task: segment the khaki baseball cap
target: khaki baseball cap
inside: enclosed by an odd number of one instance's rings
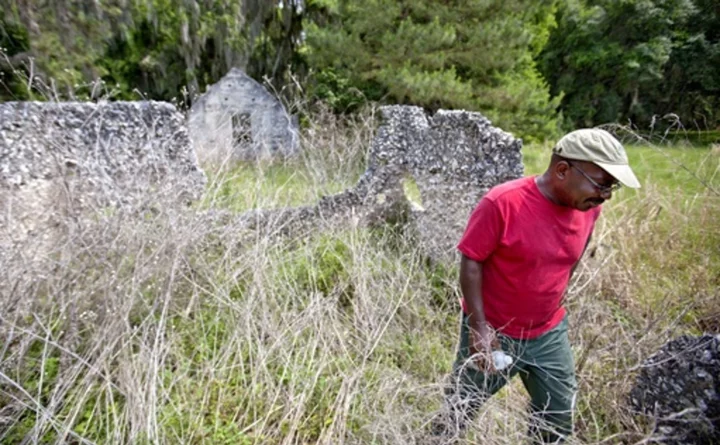
[[[625,150],[621,143],[607,131],[600,129],[581,129],[569,133],[561,138],[552,151],[565,159],[588,161],[596,164],[625,186],[632,188],[640,188],[640,183],[630,167]]]

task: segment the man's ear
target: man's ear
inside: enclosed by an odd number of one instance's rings
[[[557,162],[554,167],[554,172],[557,178],[563,180],[564,180],[569,173],[570,166],[567,161],[562,160]]]

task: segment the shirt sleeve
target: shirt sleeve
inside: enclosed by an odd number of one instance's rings
[[[458,250],[470,259],[480,262],[485,261],[498,247],[503,229],[503,224],[500,211],[496,203],[485,196],[478,204],[471,215],[464,233],[458,245]]]

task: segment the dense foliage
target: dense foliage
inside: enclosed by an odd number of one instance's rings
[[[529,3],[518,0],[452,0],[441,2],[426,0],[282,0],[271,2],[257,0],[0,0],[3,15],[0,24],[0,100],[109,97],[119,99],[151,98],[188,103],[233,66],[244,68],[254,78],[268,83],[291,99],[322,100],[341,113],[352,112],[367,101],[415,104],[429,109],[462,108],[482,111],[502,127],[531,140],[552,137],[563,127],[589,126],[612,122],[630,122],[645,130],[670,113],[687,127],[704,130],[717,128],[720,117],[720,4],[715,0],[549,0]]]
[[[291,59],[296,55],[300,24],[296,1],[271,2],[244,0],[102,0],[3,0],[3,28],[21,30],[2,33],[3,47],[17,46],[23,42],[22,35],[29,35],[29,44],[23,47],[22,59],[11,65],[21,71],[25,82],[35,77],[46,87],[39,89],[39,98],[52,96],[86,98],[102,95],[120,99],[136,99],[140,96],[155,99],[191,101],[207,84],[215,82],[233,66],[244,67],[252,77],[261,78],[267,76],[278,84],[284,81]],[[24,98],[16,86],[2,90],[0,99]]]
[[[563,4],[557,15],[558,24],[540,57],[543,74],[549,83],[553,94],[564,94],[561,107],[565,116],[576,126],[628,120],[646,127],[669,113],[675,113],[686,126],[705,130],[715,127],[720,119],[720,77],[717,73],[720,68],[720,3],[714,0],[593,0],[586,3],[573,1]]]
[[[544,30],[552,20],[549,8],[541,3],[531,7],[521,1],[494,1],[480,2],[455,1],[438,3],[430,0],[407,2],[384,0],[356,2],[339,1],[329,12],[328,22],[308,24],[307,56],[308,64],[320,74],[316,92],[340,108],[349,107],[360,98],[415,104],[431,109],[446,107],[483,110],[506,128],[516,128],[527,136],[540,136],[556,129],[554,113],[557,104],[550,100],[546,85],[535,69],[533,49],[544,46]]]

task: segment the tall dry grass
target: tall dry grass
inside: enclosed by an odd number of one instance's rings
[[[456,267],[429,266],[412,235],[394,230],[321,228],[306,239],[288,239],[257,235],[231,223],[233,218],[217,219],[205,210],[223,207],[240,211],[250,207],[308,203],[330,189],[353,185],[375,126],[371,114],[349,124],[322,113],[311,117],[303,137],[304,155],[280,164],[263,164],[211,171],[207,200],[192,210],[160,206],[152,213],[106,212],[73,222],[42,259],[27,255],[29,244],[0,256],[0,442],[9,443],[409,444],[422,441],[428,423],[442,403],[442,387],[454,356],[459,312]],[[691,200],[671,196],[654,183],[646,183],[642,194],[620,196],[607,207],[588,256],[578,270],[567,297],[580,386],[575,443],[649,443],[652,425],[631,415],[624,400],[640,363],[665,341],[681,332],[700,331],[718,305],[718,201],[707,194]],[[525,442],[527,397],[518,379],[485,405],[466,439],[468,443],[513,444]],[[232,207],[250,193],[254,198]]]

